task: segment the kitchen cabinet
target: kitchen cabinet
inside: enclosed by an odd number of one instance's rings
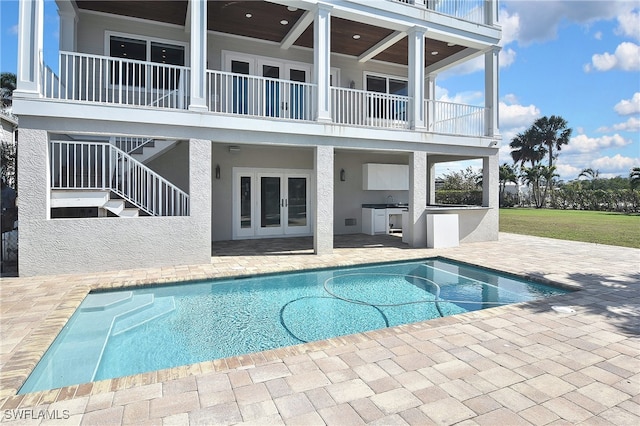
[[[402,231],[402,213],[407,209],[399,207],[395,207],[393,208],[362,208],[362,233],[370,235],[383,234]]]
[[[394,164],[387,164],[367,163],[363,165],[363,190],[409,190],[409,169],[408,165]]]

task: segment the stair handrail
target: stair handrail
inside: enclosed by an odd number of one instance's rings
[[[141,147],[143,147],[155,140],[152,138],[139,137],[117,136],[113,136],[109,138],[109,143],[115,146],[129,154]]]
[[[101,189],[110,190],[146,213],[155,216],[184,216],[189,214],[189,195],[148,167],[111,143],[99,142],[66,141],[51,141],[51,189]]]

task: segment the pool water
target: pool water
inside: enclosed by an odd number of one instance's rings
[[[319,340],[508,304],[533,300],[568,292],[563,289],[543,285],[482,269],[439,259],[428,260],[233,279],[116,291],[90,293],[60,333],[18,393],[24,393],[140,373]]]

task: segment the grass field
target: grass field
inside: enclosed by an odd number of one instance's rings
[[[640,248],[640,214],[629,215],[607,212],[513,208],[511,209],[500,209],[500,231],[512,233],[603,244]]]

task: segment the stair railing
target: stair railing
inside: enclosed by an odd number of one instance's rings
[[[52,141],[50,149],[51,173],[51,188],[56,189],[109,190],[148,214],[154,216],[189,216],[189,195],[140,162],[133,158],[124,151],[111,144],[100,142]]]
[[[128,137],[112,136],[108,142],[129,154],[153,141],[153,138],[135,137]]]

